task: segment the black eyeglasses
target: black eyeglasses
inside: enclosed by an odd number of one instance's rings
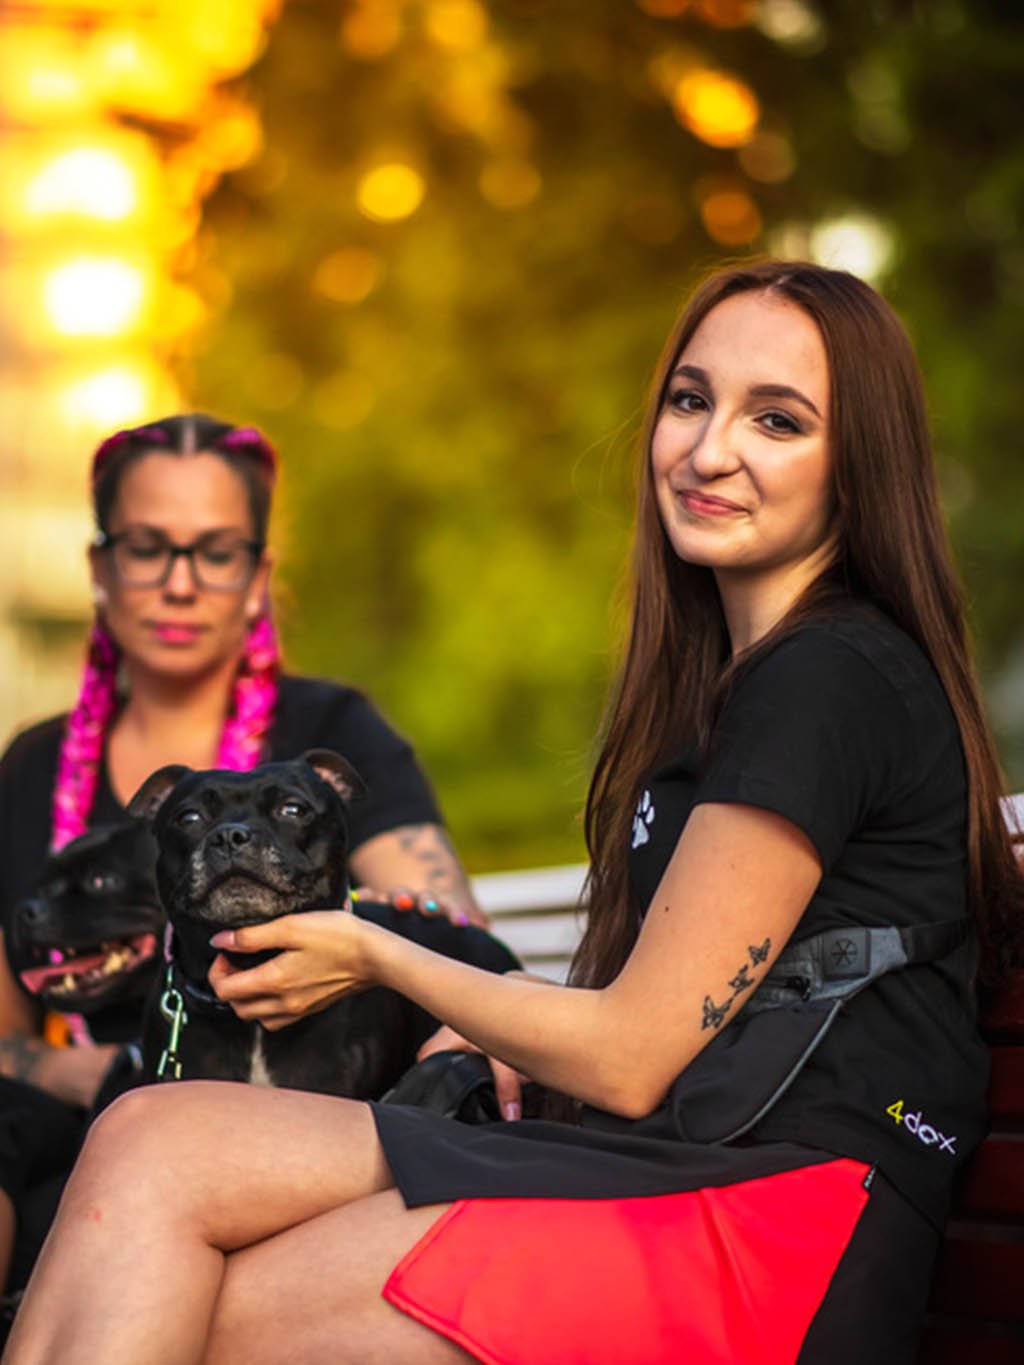
[[[94,541],[95,548],[110,552],[117,577],[127,587],[164,587],[179,556],[188,560],[196,588],[223,592],[238,591],[248,587],[265,547],[263,542],[248,540],[225,531],[213,531],[203,534],[189,545],[176,545],[157,529],[145,527],[129,527],[115,535],[100,531]]]

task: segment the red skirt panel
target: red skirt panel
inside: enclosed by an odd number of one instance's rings
[[[724,1186],[663,1195],[602,1200],[516,1199],[465,1200],[455,1203],[396,1267],[382,1292],[392,1304],[452,1340],[489,1365],[792,1365],[866,1204],[869,1166],[843,1158]]]

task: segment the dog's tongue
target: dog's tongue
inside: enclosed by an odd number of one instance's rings
[[[19,973],[20,979],[30,992],[37,994],[53,979],[63,980],[67,975],[77,978],[103,966],[114,953],[120,952],[129,959],[124,965],[135,965],[156,951],[157,943],[155,935],[147,933],[136,936],[126,943],[109,945],[94,952],[69,958],[43,966],[27,968]]]
[[[75,977],[95,968],[102,966],[108,955],[105,951],[74,958],[59,965],[51,965],[25,969],[20,974],[21,981],[31,993],[39,993],[49,981],[55,978],[62,979],[69,974]]]

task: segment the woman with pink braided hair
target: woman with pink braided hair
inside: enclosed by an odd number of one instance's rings
[[[272,560],[265,544],[277,459],[259,431],[191,413],[111,435],[95,453],[90,484],[98,532],[88,554],[96,608],[79,696],[69,715],[42,722],[19,735],[0,761],[0,929],[7,927],[12,910],[33,888],[46,856],[91,828],[125,819],[125,802],[152,771],[169,762],[247,771],[263,760],[292,758],[314,746],[338,749],[353,763],[369,789],[351,816],[352,879],[390,892],[403,887],[409,907],[482,922],[466,878],[445,835],[435,800],[411,750],[362,694],[346,686],[284,674],[267,592]],[[32,1086],[48,1134],[73,1111],[75,1134],[123,1035],[106,1027],[102,1011],[90,1019],[93,1046],[57,1048],[42,1039],[36,1003],[19,987],[0,951],[0,1290],[3,1284],[3,1217],[18,1200],[17,1181],[5,1172],[4,1146],[25,1147],[24,1137],[10,1139],[3,1122]]]

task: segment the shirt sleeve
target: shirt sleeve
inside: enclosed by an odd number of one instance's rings
[[[315,745],[332,749],[344,756],[356,770],[366,786],[366,794],[352,803],[349,813],[351,850],[377,835],[407,824],[442,823],[442,817],[434,794],[409,742],[396,732],[371,702],[360,692],[351,689],[339,697],[324,720]]]
[[[912,730],[901,693],[874,663],[843,640],[824,630],[810,627],[786,639],[739,678],[722,710],[693,803],[734,802],[769,810],[790,820],[810,838],[827,873],[852,835],[890,800],[911,760]]]

